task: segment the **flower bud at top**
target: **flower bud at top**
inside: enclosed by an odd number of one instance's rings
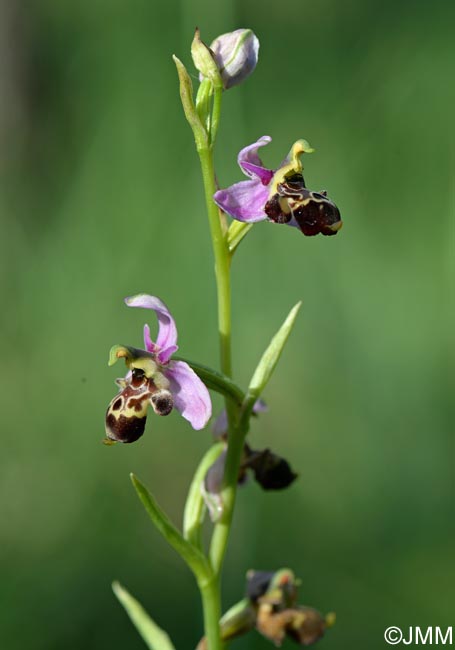
[[[210,47],[222,78],[224,88],[228,89],[243,82],[254,70],[258,59],[259,41],[251,29],[239,29],[222,35],[221,35],[214,40]]]

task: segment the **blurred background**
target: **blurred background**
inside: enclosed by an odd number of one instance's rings
[[[308,139],[317,152],[305,159],[305,179],[311,189],[326,189],[339,206],[346,226],[335,238],[304,238],[294,229],[259,223],[239,249],[233,270],[234,363],[236,380],[244,386],[262,351],[292,305],[303,299],[300,318],[265,396],[270,408],[252,427],[250,442],[256,448],[270,447],[290,460],[300,478],[287,492],[266,494],[253,483],[240,492],[222,590],[225,609],[243,596],[245,571],[290,566],[302,580],[300,602],[338,615],[337,625],[318,646],[325,649],[384,648],[384,628],[453,624],[454,543],[453,439],[449,424],[452,393],[453,237],[453,3],[344,0],[265,2],[113,0],[25,3],[0,0],[0,259],[2,290],[2,449],[0,460],[0,646],[8,650],[140,649],[144,646],[109,588],[116,578],[138,597],[179,648],[194,648],[202,630],[198,591],[187,568],[154,530],[132,490],[127,474],[134,470],[178,523],[191,476],[211,437],[209,431],[195,432],[175,413],[165,420],[150,416],[146,434],[136,445],[102,446],[104,413],[122,368],[107,368],[107,352],[115,342],[140,346],[146,312],[125,309],[123,296],[142,291],[158,295],[169,305],[177,321],[181,355],[218,367],[213,263],[197,161],[190,131],[182,115],[172,52],[194,72],[188,49],[197,24],[205,41],[238,27],[252,27],[261,41],[259,66],[247,83],[226,93],[216,158],[222,187],[242,178],[235,159],[239,149],[266,133],[274,138],[263,159],[274,168],[299,136]],[[263,650],[271,645],[255,632],[231,645],[239,650]]]

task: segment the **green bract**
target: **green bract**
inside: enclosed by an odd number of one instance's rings
[[[248,390],[250,400],[254,403],[260,396],[268,382],[275,368],[294,325],[298,313],[302,303],[298,302],[291,310],[281,327],[273,338],[263,355],[252,377]]]

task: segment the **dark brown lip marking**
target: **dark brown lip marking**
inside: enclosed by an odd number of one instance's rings
[[[119,397],[114,403],[111,409],[115,411],[120,409],[122,405],[123,401],[122,397]]]
[[[106,432],[109,439],[124,443],[132,443],[139,439],[144,433],[146,421],[146,416],[142,417],[133,416],[127,417],[120,415],[117,419],[113,414],[108,412],[106,416]]]

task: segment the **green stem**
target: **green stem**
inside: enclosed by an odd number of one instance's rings
[[[231,297],[230,274],[230,257],[227,242],[223,232],[222,224],[218,208],[213,200],[213,196],[216,191],[215,176],[212,147],[199,145],[198,150],[202,173],[205,197],[215,261],[215,271],[217,290],[220,351],[220,363],[222,373],[229,378],[232,372],[231,351]],[[200,585],[204,614],[204,628],[209,650],[221,650],[223,646],[220,634],[219,621],[221,617],[221,601],[219,571],[211,581],[204,586]],[[228,415],[228,422],[232,423],[236,408],[235,404],[232,399],[226,398],[226,407]],[[218,124],[220,107],[217,103],[217,115],[213,123]]]
[[[210,134],[210,140],[212,148],[213,148],[215,142],[220,120],[221,113],[222,95],[223,91],[222,87],[218,87],[214,89],[213,107],[212,116],[212,122]]]
[[[221,371],[230,378],[232,372],[231,357],[231,298],[230,275],[230,259],[228,247],[221,225],[219,210],[213,200],[213,196],[216,190],[212,148],[204,146],[198,149],[202,172],[207,211],[208,215],[213,249],[215,260],[215,270],[218,300],[218,316],[220,344]]]
[[[210,548],[210,559],[214,572],[218,575],[221,571],[226,551],[233,515],[237,490],[238,477],[240,464],[245,440],[249,427],[249,423],[254,402],[252,404],[247,395],[241,411],[239,420],[237,425],[229,434],[224,481],[225,486],[222,492],[221,496],[224,507],[223,515],[220,521],[215,525]]]
[[[219,622],[222,614],[221,608],[220,591],[220,586],[218,577],[214,576],[212,579],[204,584],[199,583],[199,587],[201,595],[203,608],[204,626],[205,636],[207,643],[208,650],[223,650],[224,645],[221,639],[220,628]]]
[[[204,623],[209,650],[219,650],[223,645],[220,635],[219,621],[221,613],[220,576],[230,530],[234,508],[238,474],[245,436],[248,429],[251,408],[246,418],[241,417],[239,422],[239,395],[234,398],[226,396],[226,408],[228,419],[228,446],[223,495],[224,511],[221,521],[215,525],[211,545],[210,554],[214,575],[213,580],[201,589],[204,611]],[[221,373],[230,380],[232,374],[231,345],[231,293],[230,270],[231,255],[227,238],[224,231],[220,212],[213,200],[213,195],[217,191],[213,158],[213,146],[218,128],[221,110],[222,88],[215,89],[210,137],[210,146],[200,141],[197,145],[203,180],[205,197],[215,261],[215,271],[217,290]]]

